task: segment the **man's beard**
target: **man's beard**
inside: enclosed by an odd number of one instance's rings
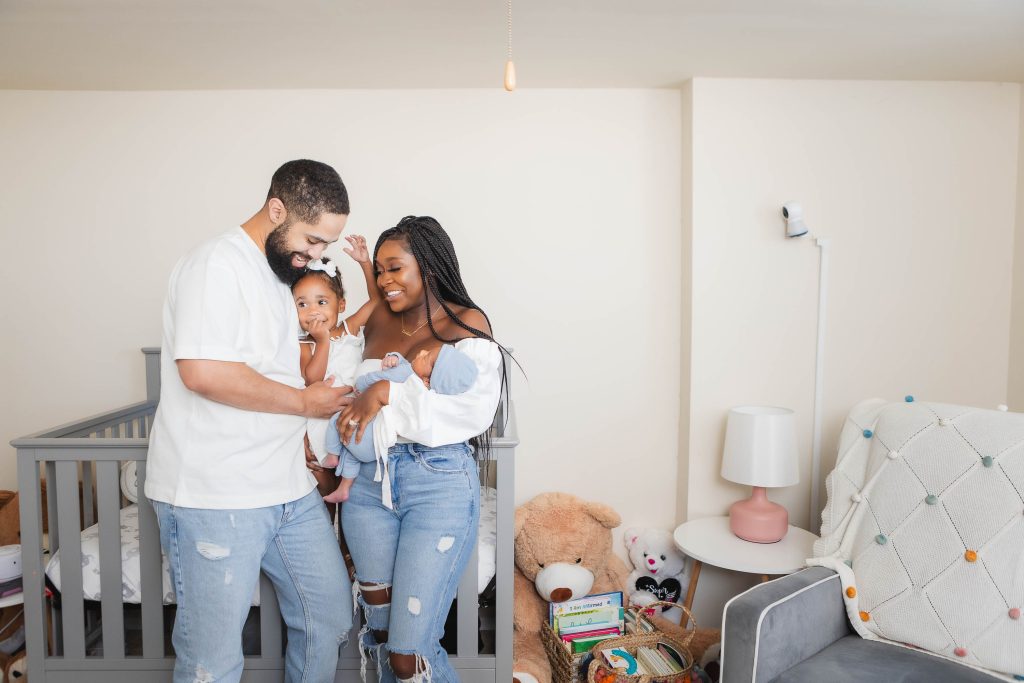
[[[289,287],[293,286],[306,272],[305,266],[297,268],[292,265],[294,252],[287,250],[286,239],[291,224],[287,222],[272,230],[265,243],[266,258],[271,269],[278,278]]]

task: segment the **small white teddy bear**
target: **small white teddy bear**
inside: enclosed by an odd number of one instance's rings
[[[647,529],[629,528],[624,531],[623,540],[634,568],[627,580],[628,602],[632,605],[646,605],[657,601],[680,602],[684,599],[692,565],[688,558],[675,547],[671,533],[660,529]],[[667,609],[660,616],[677,624],[681,622],[682,609]]]

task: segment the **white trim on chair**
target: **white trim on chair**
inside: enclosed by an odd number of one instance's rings
[[[723,608],[721,628],[722,640],[721,639],[720,661],[722,661],[724,667],[725,655],[725,644],[726,624],[727,612],[729,607],[732,602],[755,590],[767,584],[773,583],[787,578],[794,575],[793,574],[778,577],[766,582],[759,582],[741,593],[729,599]],[[794,573],[810,568],[811,567],[807,567]]]
[[[721,625],[721,639],[720,660],[724,666],[726,647],[726,624],[728,609],[732,602],[742,597],[748,593],[768,583],[771,583],[787,577],[785,576],[766,582],[761,582],[756,584],[744,591],[734,596],[727,601],[723,609]]]
[[[777,601],[766,606],[759,615],[755,632],[754,653],[751,674],[751,682],[756,683],[756,671],[758,658],[762,623],[766,614],[773,608],[808,590],[828,581],[840,579],[838,573],[828,576],[785,596]],[[730,604],[750,592],[764,585],[763,583],[754,586],[730,599],[723,608],[721,652],[721,659],[724,667],[726,647],[725,639],[726,629],[726,616]],[[772,583],[788,577],[782,577],[766,583]]]

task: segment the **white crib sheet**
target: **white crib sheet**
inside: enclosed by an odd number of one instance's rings
[[[120,510],[122,581],[122,602],[137,604],[141,602],[141,583],[138,508],[134,503]],[[487,486],[481,489],[481,505],[479,531],[478,593],[482,592],[496,572],[496,490]],[[87,528],[81,533],[82,551],[83,594],[87,600],[99,600],[101,596],[99,550],[99,524]],[[53,584],[60,590],[60,550],[48,561],[45,572]],[[162,591],[164,604],[174,604],[174,599],[167,560],[163,557],[163,572]],[[253,605],[259,605],[258,588],[253,600]]]
[[[120,510],[122,580],[122,596],[124,603],[141,603],[141,582],[138,507],[135,503]],[[83,587],[83,596],[89,600],[100,600],[99,524],[86,528],[81,534]],[[46,574],[54,585],[60,590],[60,549],[47,562]],[[162,591],[164,604],[174,604],[174,594],[171,587],[168,564],[164,556],[162,563],[163,567]]]

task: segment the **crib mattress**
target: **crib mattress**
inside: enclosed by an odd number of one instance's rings
[[[141,583],[138,505],[132,504],[120,509],[121,554],[122,576],[122,598],[125,603],[141,603]],[[100,595],[99,525],[95,524],[84,530],[81,535],[82,570],[83,578],[83,596],[89,600],[100,600]],[[174,594],[171,586],[168,563],[165,556],[162,560],[162,592],[164,605],[174,603]],[[46,574],[57,589],[60,590],[60,549],[47,562]]]
[[[135,503],[120,509],[122,584],[122,602],[137,604],[141,602],[141,583],[138,508]],[[478,593],[482,592],[496,572],[496,490],[486,486],[481,491],[481,507],[479,531]],[[99,524],[87,528],[81,533],[82,556],[83,591],[86,600],[100,600]],[[60,553],[59,549],[47,563],[46,574],[55,587],[60,591]],[[174,604],[174,597],[167,560],[165,556],[162,563],[163,567],[162,590],[164,604]],[[258,588],[253,598],[253,605],[259,605]]]

